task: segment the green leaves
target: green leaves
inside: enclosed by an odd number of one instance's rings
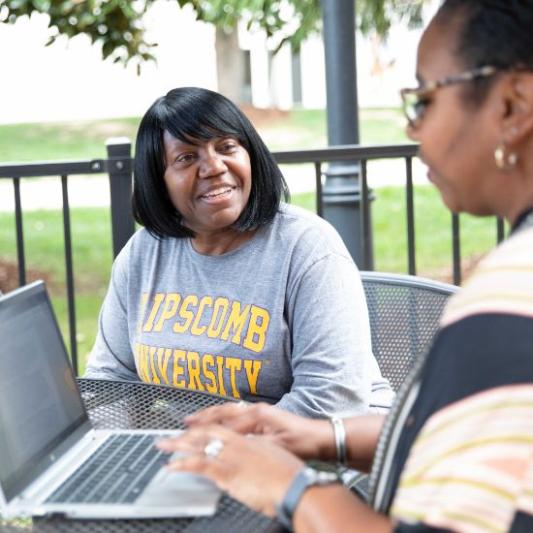
[[[87,34],[93,43],[101,45],[103,58],[127,64],[132,60],[139,67],[143,62],[153,60],[153,49],[157,44],[146,42],[142,19],[153,0],[29,0],[0,0],[0,19],[12,23],[22,16],[31,16],[32,12],[47,13],[50,18],[49,26],[55,31],[46,45],[50,44],[60,35],[71,37],[80,34]],[[240,20],[244,21],[250,31],[264,30],[268,38],[275,40],[275,52],[288,41],[296,51],[307,37],[320,31],[322,25],[320,0],[174,0],[177,9],[189,5],[195,10],[198,20],[214,24],[229,32],[233,31]],[[405,21],[408,26],[419,25],[422,21],[422,7],[425,0],[357,0],[358,26],[363,33],[374,31],[385,36],[394,22]]]
[[[357,0],[357,5],[358,25],[363,34],[367,34],[375,30],[380,36],[386,37],[393,23],[402,22],[406,22],[408,27],[415,27],[422,24],[422,11],[423,5],[426,0]]]
[[[59,35],[64,35],[70,38],[80,34],[88,35],[93,43],[101,45],[103,59],[108,58],[114,61],[126,64],[131,61],[138,63],[155,59],[149,50],[155,45],[145,42],[144,29],[141,20],[152,0],[139,0],[133,3],[125,0],[2,0],[0,4],[0,9],[8,11],[5,20],[9,23],[14,23],[19,17],[28,16],[35,12],[47,14],[50,18],[49,27],[54,31],[46,44],[51,45]]]

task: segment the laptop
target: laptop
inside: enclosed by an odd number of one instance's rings
[[[192,474],[168,472],[163,466],[171,458],[153,447],[154,440],[164,436],[179,434],[179,430],[169,431],[125,430],[95,430],[90,422],[79,391],[44,283],[40,280],[0,297],[0,513],[5,518],[32,516],[62,515],[72,518],[95,519],[102,518],[155,518],[207,515],[214,514],[221,491],[206,478]]]

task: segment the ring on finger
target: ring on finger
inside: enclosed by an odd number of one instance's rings
[[[204,448],[204,456],[211,458],[216,458],[220,454],[224,447],[224,444],[222,440],[218,438],[213,438],[208,442]]]

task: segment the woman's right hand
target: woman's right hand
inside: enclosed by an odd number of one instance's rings
[[[204,410],[199,411],[185,418],[185,423],[192,427],[201,425],[220,424],[240,433],[259,435],[285,448],[303,459],[335,460],[335,450],[333,430],[329,420],[312,420],[298,416],[265,403],[251,404],[240,402],[210,407]]]

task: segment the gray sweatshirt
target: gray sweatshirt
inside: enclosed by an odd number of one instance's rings
[[[274,220],[261,228],[240,248],[219,256],[201,255],[195,251],[189,239],[156,239],[143,229],[133,236],[116,259],[109,288],[100,314],[98,335],[88,363],[86,377],[139,380],[204,391],[247,400],[264,400],[304,416],[347,416],[368,411],[371,406],[388,407],[392,399],[392,391],[380,372],[372,353],[367,310],[359,273],[340,237],[330,224],[313,214],[283,203]]]

